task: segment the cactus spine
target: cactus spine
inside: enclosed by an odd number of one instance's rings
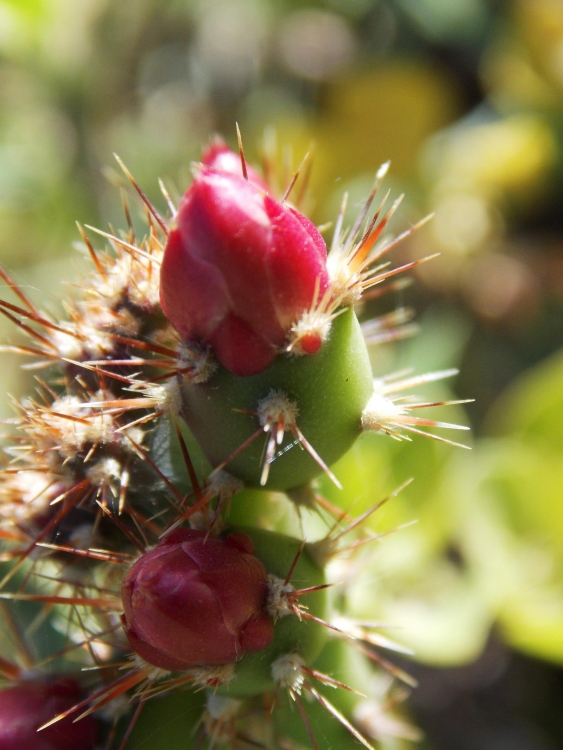
[[[380,261],[404,235],[388,243],[381,239],[398,201],[385,214],[381,206],[363,227],[387,165],[380,169],[367,204],[348,234],[343,231],[344,205],[337,221],[330,255],[316,227],[288,202],[295,178],[279,201],[259,174],[220,142],[215,142],[194,169],[194,182],[177,208],[163,189],[170,216],[165,220],[124,168],[146,211],[148,229],[143,239],[137,236],[126,205],[127,230],[114,235],[94,229],[110,246],[99,252],[84,229],[79,228],[94,269],[77,300],[68,302],[68,316],[63,322],[41,311],[3,270],[1,275],[19,299],[0,303],[2,311],[32,339],[13,348],[49,370],[35,396],[19,402],[2,480],[1,530],[5,543],[2,589],[9,631],[22,633],[25,617],[37,617],[58,644],[44,653],[21,638],[14,657],[0,662],[7,686],[1,697],[47,671],[80,676],[86,697],[42,722],[51,728],[74,717],[94,716],[107,747],[133,748],[140,739],[154,722],[187,716],[191,731],[166,738],[168,748],[215,746],[283,748],[348,747],[353,738],[369,748],[381,737],[376,718],[382,710],[369,686],[373,661],[407,684],[412,681],[378,652],[394,646],[377,630],[346,618],[345,595],[331,587],[330,562],[371,539],[361,525],[380,503],[356,519],[332,505],[319,491],[315,479],[323,473],[339,485],[330,467],[368,429],[400,438],[429,426],[459,427],[412,415],[416,407],[439,405],[405,400],[401,392],[454,371],[402,378],[372,379],[366,340],[383,326],[387,338],[404,335],[399,320],[359,324],[354,310],[372,288],[393,290],[396,276],[418,262],[391,269]],[[296,522],[291,536],[278,527],[270,512],[277,491],[293,503]],[[324,529],[313,542],[303,538],[302,522],[306,515]],[[394,718],[395,734],[413,738],[416,730]],[[23,615],[18,605],[23,599],[31,609]]]

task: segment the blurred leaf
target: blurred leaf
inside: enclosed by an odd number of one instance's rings
[[[533,447],[514,439],[506,438],[481,442],[471,457],[459,457],[451,464],[445,488],[457,507],[460,548],[473,578],[491,613],[495,614],[507,640],[517,647],[539,656],[562,662],[563,653],[563,465],[558,454]]]
[[[457,42],[463,41],[467,43],[482,35],[490,18],[490,12],[484,0],[428,0],[397,0],[397,3],[401,8],[419,27],[426,37],[442,41]]]
[[[487,418],[486,427],[491,434],[517,434],[521,440],[549,448],[560,453],[563,445],[563,350],[555,354],[516,380],[497,402]]]

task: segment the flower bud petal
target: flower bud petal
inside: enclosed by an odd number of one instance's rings
[[[124,627],[131,646],[146,661],[161,668],[175,670],[232,663],[247,653],[262,649],[269,643],[273,635],[273,627],[265,609],[267,593],[267,576],[263,564],[252,554],[252,541],[240,533],[224,539],[208,538],[205,532],[191,529],[178,529],[163,539],[160,544],[137,560],[123,581],[122,594]]]
[[[291,327],[322,298],[329,286],[325,243],[314,225],[297,211],[271,198],[252,182],[231,172],[215,170],[204,165],[199,168],[192,185],[181,201],[176,219],[177,226],[170,233],[161,269],[161,301],[164,312],[184,341],[196,341],[210,346],[220,363],[236,375],[252,375],[265,369],[285,345]]]
[[[98,726],[92,715],[73,723],[74,716],[63,719],[38,733],[38,728],[83,699],[77,682],[70,679],[61,679],[52,683],[22,682],[0,690],[0,749],[5,750],[90,750],[96,745],[98,737]]]
[[[231,173],[239,177],[243,177],[242,165],[240,155],[231,150],[220,138],[216,138],[205,150],[202,155],[201,163],[218,171]],[[247,179],[265,192],[268,192],[268,186],[255,169],[247,163],[246,165]]]

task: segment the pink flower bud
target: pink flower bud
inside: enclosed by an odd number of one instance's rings
[[[231,150],[221,139],[217,138],[205,150],[202,155],[201,163],[217,171],[230,173],[242,178],[243,174],[240,155]],[[247,163],[246,165],[247,177],[249,181],[265,192],[268,192],[268,186],[265,181],[252,166]]]
[[[155,666],[169,670],[186,670],[193,667],[220,665],[234,662],[245,654],[265,648],[273,638],[273,624],[264,610],[267,594],[267,575],[263,565],[252,553],[254,544],[246,534],[232,534],[224,539],[206,537],[206,532],[189,529],[178,529],[168,535],[153,549],[136,561],[122,583],[121,593],[124,610],[123,623],[131,647],[146,661]]]
[[[253,375],[265,369],[288,343],[288,336],[293,326],[321,300],[329,285],[325,243],[315,226],[298,211],[271,198],[256,182],[254,177],[246,180],[230,168],[225,152],[218,150],[204,155],[207,162],[222,167],[222,171],[205,165],[199,167],[193,183],[181,201],[176,218],[176,226],[170,233],[161,269],[161,301],[164,312],[184,341],[209,345],[220,363],[236,375]],[[314,353],[322,343],[322,338],[308,338],[304,353]]]
[[[97,723],[91,715],[73,724],[76,715],[72,715],[38,732],[38,728],[73,706],[82,699],[78,684],[72,679],[61,679],[53,683],[43,683],[22,682],[4,689],[0,691],[0,750],[78,750],[91,750],[96,744],[98,737]]]

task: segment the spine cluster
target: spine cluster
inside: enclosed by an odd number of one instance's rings
[[[161,215],[123,166],[147,225],[140,237],[124,200],[126,229],[118,233],[78,227],[92,268],[78,295],[66,301],[64,320],[39,309],[2,269],[0,273],[15,298],[0,302],[0,310],[28,337],[7,348],[27,356],[38,373],[36,393],[15,404],[16,416],[8,425],[4,467],[0,476],[1,600],[7,649],[0,653],[0,746],[16,750],[133,749],[148,730],[148,701],[172,717],[179,709],[194,718],[189,736],[178,736],[169,749],[215,747],[281,749],[348,747],[351,741],[372,748],[386,733],[413,740],[417,735],[396,707],[402,694],[394,682],[412,685],[410,677],[387,660],[385,650],[399,649],[376,628],[347,617],[345,587],[331,579],[334,560],[351,560],[358,549],[379,537],[367,530],[367,520],[387,498],[379,498],[358,518],[332,504],[318,488],[320,475],[341,486],[331,467],[365,431],[377,431],[399,441],[420,435],[451,443],[427,428],[465,428],[416,415],[417,408],[441,406],[403,393],[454,371],[373,379],[367,346],[411,334],[405,315],[393,314],[359,324],[357,313],[365,301],[404,284],[398,276],[423,260],[391,269],[385,257],[406,234],[386,240],[387,225],[399,202],[370,210],[388,165],[377,172],[374,188],[353,226],[347,231],[344,200],[329,250],[314,224],[291,201],[300,170],[282,195],[246,162],[239,138],[239,155],[217,140],[204,153],[188,190],[176,207],[162,184],[167,213]],[[314,540],[280,530],[271,509],[280,492],[292,506],[298,530],[308,516],[323,530]],[[383,699],[373,688],[373,670],[385,670],[394,684]],[[104,238],[105,248],[94,247],[94,233]],[[265,157],[264,175],[273,174],[272,161]]]

